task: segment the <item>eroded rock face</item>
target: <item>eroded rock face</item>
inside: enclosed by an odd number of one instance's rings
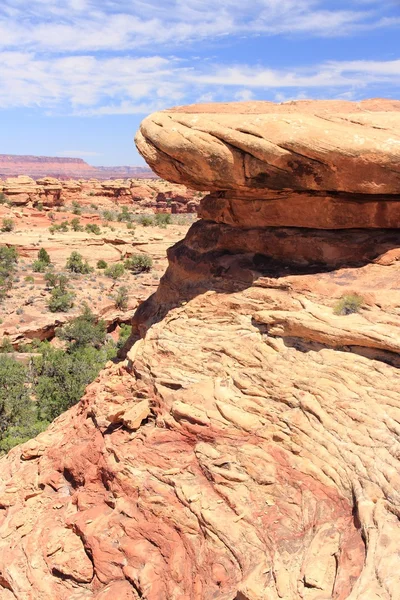
[[[138,600],[396,600],[400,588],[399,463],[400,405],[400,313],[400,239],[397,229],[380,227],[325,229],[326,215],[307,229],[285,222],[270,223],[271,213],[262,211],[272,192],[266,188],[245,210],[238,200],[243,190],[219,189],[215,184],[213,198],[202,202],[202,219],[168,253],[170,265],[156,293],[139,308],[134,319],[135,342],[119,364],[108,364],[78,405],[60,417],[36,439],[15,449],[0,464],[0,598],[24,600]],[[186,131],[187,155],[181,147],[181,137],[170,139],[169,151],[179,156],[180,174],[189,177],[196,138]],[[358,315],[334,315],[334,303],[346,293],[358,293],[364,304]],[[157,163],[165,175],[176,164],[158,149]],[[159,148],[158,133],[146,139],[146,148]],[[364,110],[356,110],[359,120],[371,118]],[[199,148],[208,137],[196,133]],[[258,206],[262,217],[258,227],[254,211]],[[279,201],[290,202],[286,189]],[[378,103],[367,104],[373,115]],[[237,152],[227,143],[223,152]],[[365,224],[373,213],[363,216]]]

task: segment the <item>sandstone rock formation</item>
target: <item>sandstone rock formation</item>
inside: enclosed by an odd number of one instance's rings
[[[196,212],[200,198],[205,194],[188,189],[184,186],[165,182],[159,179],[126,179],[100,180],[95,179],[65,180],[60,180],[50,177],[35,180],[25,174],[0,181],[0,191],[12,205],[21,206],[36,206],[40,204],[48,208],[63,206],[74,201],[84,204],[92,204],[95,198],[96,205],[108,207],[112,205],[135,205],[138,209],[149,209],[157,211],[177,213]]]
[[[286,222],[256,221],[251,200],[245,212],[221,211],[211,219],[209,199],[202,205],[208,219],[195,224],[186,238],[169,252],[170,266],[156,294],[141,306],[134,317],[136,340],[123,361],[109,365],[90,387],[80,404],[58,418],[45,434],[13,450],[0,464],[0,598],[6,600],[115,600],[394,600],[399,598],[400,499],[399,458],[400,413],[399,332],[400,320],[400,238],[398,230],[369,227],[358,229],[295,228]],[[329,164],[341,165],[344,174],[352,168],[354,181],[343,175],[346,189],[325,189],[335,176],[324,171],[319,189],[304,189],[309,196],[334,197],[334,192],[363,195],[356,215],[362,216],[365,202],[400,201],[394,152],[386,157],[381,148],[396,148],[385,140],[399,140],[399,103],[373,102],[357,105],[297,104],[257,107],[259,120],[252,127],[252,139],[264,137],[262,108],[277,134],[305,118],[303,136],[313,148],[323,144],[325,128],[338,121],[346,149],[332,135]],[[211,189],[219,199],[230,189],[240,198],[253,188],[240,186],[248,145],[238,149],[232,132],[228,142],[222,142],[220,123],[239,122],[237,105],[232,107],[190,107],[148,118],[137,141],[152,167],[173,179]],[[278,160],[272,187],[267,189],[268,177],[261,177],[265,190],[254,207],[264,206],[282,171],[287,203],[292,202],[288,191],[307,184],[301,171]],[[336,300],[350,291],[364,297],[360,314],[333,315]],[[357,160],[358,142],[346,136],[357,122],[365,137],[378,135],[364,157],[370,167]],[[180,129],[178,120],[202,123],[202,114],[210,115],[219,139],[204,130]],[[245,117],[256,109],[251,105],[240,105],[242,129],[250,129]],[[331,117],[314,131],[314,115],[321,112]],[[240,172],[224,170],[234,160]],[[264,153],[264,171],[273,171]],[[206,159],[200,153],[212,146]],[[218,158],[226,157],[223,169]]]

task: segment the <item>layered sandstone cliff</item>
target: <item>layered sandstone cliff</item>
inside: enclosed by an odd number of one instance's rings
[[[0,598],[6,600],[94,599],[199,600],[394,600],[399,597],[400,502],[399,455],[400,416],[399,333],[400,317],[400,232],[396,212],[399,199],[400,102],[372,101],[358,104],[296,103],[287,105],[251,104],[187,107],[154,115],[144,122],[136,141],[152,168],[171,180],[213,190],[200,209],[203,217],[169,253],[170,266],[156,294],[139,308],[126,360],[108,365],[80,402],[36,439],[14,450],[0,462]],[[334,302],[348,291],[362,295],[364,305],[358,314],[334,315]],[[274,213],[271,202],[284,210]]]
[[[151,170],[145,167],[115,166],[117,167],[95,167],[90,165],[82,159],[76,158],[53,157],[24,155],[14,155],[0,154],[0,177],[17,177],[21,175],[36,178],[54,177],[63,179],[70,178],[77,178],[88,179],[95,178],[103,180],[113,178],[150,178],[155,176]]]

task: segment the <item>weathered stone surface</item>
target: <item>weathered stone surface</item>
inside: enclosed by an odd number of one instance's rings
[[[400,477],[400,345],[400,235],[398,229],[372,228],[324,230],[322,219],[311,228],[275,227],[262,220],[262,225],[238,203],[236,212],[225,204],[215,207],[206,200],[201,210],[209,211],[168,254],[170,265],[156,293],[139,307],[134,319],[135,342],[120,364],[109,363],[79,404],[60,417],[39,438],[13,450],[0,463],[0,597],[22,600],[257,600],[398,600],[400,585]],[[359,314],[335,316],[335,302],[349,292],[363,297]],[[377,124],[380,102],[371,101],[355,111],[351,121]],[[390,161],[378,153],[378,168],[372,169],[368,187],[394,184],[395,168],[385,185],[379,178]],[[192,140],[185,155],[180,137],[173,138],[168,149],[190,167]],[[297,102],[282,110],[282,124],[297,111]],[[210,138],[195,132],[200,150]],[[339,105],[334,125],[346,122]],[[165,155],[163,170],[170,172],[172,161]],[[240,109],[254,117],[252,104]],[[350,152],[349,163],[361,165]],[[360,166],[356,187],[363,180]]]
[[[400,227],[400,195],[386,196],[357,194],[296,192],[291,191],[271,192],[265,190],[255,193],[242,194],[233,192],[216,192],[205,197],[201,202],[198,212],[199,217],[216,222],[243,228],[276,227],[288,227],[326,229],[350,229],[354,228],[369,229],[391,229]]]
[[[266,188],[275,190],[290,189],[298,191],[316,190],[371,194],[400,194],[400,102],[387,100],[367,101],[357,103],[341,101],[300,101],[281,104],[262,102],[193,105],[156,113],[144,119],[136,138],[137,146],[153,170],[166,179],[209,190],[257,190]]]

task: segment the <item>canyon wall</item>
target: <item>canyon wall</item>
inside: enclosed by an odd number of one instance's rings
[[[400,351],[400,233],[398,215],[400,196],[400,102],[375,100],[359,103],[297,102],[280,105],[257,103],[189,106],[154,114],[144,121],[136,139],[140,151],[160,177],[212,192],[201,204],[201,218],[168,253],[169,266],[156,293],[139,307],[125,357],[117,364],[109,363],[78,405],[57,419],[43,435],[13,450],[0,463],[0,593],[2,600],[139,600],[396,600],[400,593],[400,530],[399,519]],[[361,300],[351,315],[343,309],[347,297]]]

